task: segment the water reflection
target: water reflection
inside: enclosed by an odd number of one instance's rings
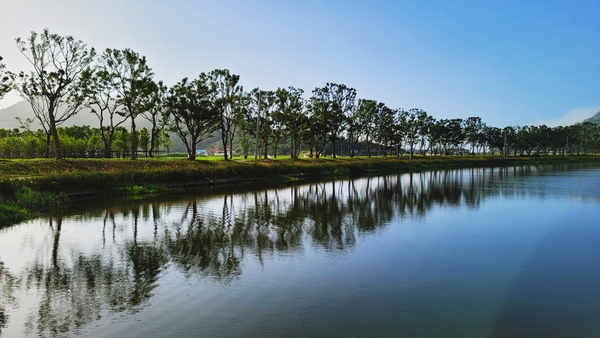
[[[24,244],[27,254],[22,257],[2,257],[6,263],[0,263],[0,332],[10,326],[14,315],[23,323],[23,328],[12,327],[12,332],[51,337],[80,332],[87,324],[113,313],[135,313],[148,305],[166,267],[177,269],[189,277],[205,279],[228,286],[243,274],[245,256],[252,256],[263,265],[266,257],[299,253],[314,248],[331,253],[344,253],[356,245],[358,236],[368,236],[395,220],[420,218],[436,207],[460,207],[477,208],[488,198],[495,196],[510,196],[523,199],[529,196],[568,195],[572,192],[560,185],[553,186],[552,173],[561,168],[540,166],[535,167],[495,168],[441,171],[303,184],[293,186],[214,195],[198,195],[166,201],[128,202],[53,216],[40,221],[0,231],[0,244],[27,238]],[[523,181],[518,178],[544,177],[543,181]],[[599,200],[598,194],[577,197]],[[35,298],[32,306],[23,306],[31,297]],[[11,269],[5,267],[7,260],[14,260]]]
[[[2,332],[2,330],[5,326],[8,320],[8,314],[4,304],[13,302],[14,298],[13,293],[14,281],[14,277],[10,275],[4,267],[4,263],[0,260],[0,292],[0,311],[0,335]]]

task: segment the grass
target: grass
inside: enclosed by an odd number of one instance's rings
[[[30,214],[27,209],[13,204],[12,202],[4,200],[0,198],[0,229],[4,225],[8,225],[18,223],[24,221],[30,217]]]
[[[546,164],[600,161],[600,157],[594,156],[567,157],[555,156],[530,157],[466,156],[451,157],[439,156],[415,156],[411,162],[407,157],[339,157],[335,159],[330,157],[316,159],[304,158],[292,160],[287,156],[281,156],[276,159],[260,159],[255,166],[253,158],[244,159],[239,156],[227,162],[220,157],[200,157],[196,162],[180,158],[172,159],[139,159],[134,161],[119,159],[69,159],[58,161],[51,159],[32,159],[0,160],[0,225],[17,222],[32,215],[31,211],[53,206],[69,197],[94,192],[101,195],[142,196],[162,193],[183,187],[245,181],[271,181],[284,182],[304,176],[319,177],[396,173],[459,168],[538,164]]]

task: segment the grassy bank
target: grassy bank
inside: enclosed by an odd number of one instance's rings
[[[600,162],[600,157],[583,156],[579,157],[514,157],[506,158],[487,156],[442,157],[433,155],[432,157],[416,157],[411,161],[406,157],[378,157],[302,159],[294,161],[288,159],[262,160],[255,166],[251,160],[215,161],[202,160],[190,161],[180,159],[166,160],[140,159],[135,161],[108,159],[70,159],[59,161],[44,159],[18,160],[0,160],[0,226],[15,223],[33,216],[33,210],[38,211],[65,203],[71,198],[95,195],[124,195],[128,196],[153,194],[191,187],[269,180],[276,181],[295,179],[302,177],[322,177],[395,173],[458,168],[567,163],[596,161]]]

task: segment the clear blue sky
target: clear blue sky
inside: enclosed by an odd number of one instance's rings
[[[592,116],[600,107],[600,1],[509,1],[401,1],[223,0],[183,1],[115,0],[87,1],[3,0],[0,24],[0,52],[9,69],[15,71],[29,69],[24,57],[17,52],[14,39],[47,28],[53,33],[73,36],[98,50],[129,47],[146,57],[157,78],[170,86],[184,77],[195,77],[201,72],[223,67],[241,76],[241,82],[248,91],[256,86],[267,90],[290,86],[304,89],[308,96],[311,90],[328,82],[343,83],[356,89],[359,98],[379,100],[392,108],[422,108],[438,119],[479,116],[489,125],[498,126],[535,124],[566,125]],[[18,95],[13,94],[0,103],[4,107],[19,100]]]

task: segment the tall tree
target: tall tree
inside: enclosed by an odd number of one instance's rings
[[[156,83],[152,80],[153,74],[152,70],[147,64],[146,58],[127,48],[123,50],[111,49],[107,48],[101,56],[114,87],[118,94],[117,102],[123,105],[125,109],[124,115],[129,117],[131,124],[131,152],[130,157],[132,160],[137,158],[137,152],[136,117],[150,109],[153,105],[152,94],[156,89]]]
[[[0,63],[0,101],[13,87],[14,77],[15,77],[13,73],[5,71],[5,64]],[[1,55],[0,57],[0,61],[4,60],[3,59]]]
[[[143,119],[147,120],[151,125],[149,136],[149,156],[153,157],[158,148],[158,138],[160,134],[165,128],[167,124],[166,102],[167,88],[162,81],[157,81],[159,82],[152,86],[153,90],[150,97],[151,101],[149,109],[144,112],[140,115]]]
[[[329,103],[317,96],[313,95],[310,99],[307,106],[308,116],[308,130],[303,136],[304,142],[309,145],[311,156],[312,158],[313,150],[316,158],[319,158],[322,153],[324,153],[329,129],[327,122],[327,119],[329,107]]]
[[[407,111],[401,111],[401,123],[403,126],[403,130],[406,136],[406,141],[409,146],[409,154],[411,161],[414,154],[414,146],[418,143],[421,131],[422,133],[422,127],[427,121],[427,114],[424,110],[416,108],[412,108]]]
[[[469,117],[464,123],[464,131],[466,139],[471,145],[471,154],[474,155],[475,153],[475,149],[480,139],[480,136],[483,130],[483,124],[480,117]]]
[[[245,92],[239,97],[241,101],[239,106],[240,110],[239,119],[238,121],[240,134],[238,134],[238,140],[244,159],[247,159],[249,155],[250,147],[254,142],[256,135],[257,117],[252,114],[257,111],[258,106],[256,105],[258,88],[249,93]]]
[[[72,36],[61,36],[57,34],[50,34],[47,28],[40,34],[33,32],[27,41],[20,38],[15,39],[19,50],[33,66],[33,70],[28,75],[22,71],[19,75],[20,81],[18,88],[23,98],[29,102],[36,117],[54,141],[55,159],[62,159],[61,145],[56,128],[78,112],[84,104],[84,96],[80,90],[83,78],[89,73],[89,67],[96,54],[94,48],[88,49],[86,44],[79,40],[75,40]]]
[[[301,129],[306,124],[303,108],[304,110],[304,99],[302,98],[303,90],[290,87],[286,89],[279,88],[275,93],[277,108],[273,113],[273,119],[280,122],[285,129],[290,138],[290,153],[292,159],[298,159],[300,151],[300,139]]]
[[[274,121],[273,119],[273,115],[276,109],[276,99],[275,92],[271,91],[261,91],[261,115],[259,119],[259,140],[262,145],[263,153],[263,158],[267,159],[269,155],[268,154],[269,146],[274,145],[275,139],[274,141],[273,125]]]
[[[355,115],[356,115],[356,129],[354,137],[357,141],[361,139],[365,143],[365,147],[367,151],[367,155],[371,158],[371,154],[373,138],[376,132],[376,125],[375,123],[378,112],[378,105],[376,100],[366,100],[362,99],[359,100]]]
[[[426,113],[419,116],[420,119],[419,124],[420,145],[419,152],[425,156],[427,154],[427,150],[430,146],[427,141],[431,139],[431,133],[435,131],[435,118]]]
[[[465,137],[463,127],[463,119],[445,119],[441,120],[444,125],[443,132],[441,136],[443,141],[446,155],[448,155],[449,151],[448,146],[452,146],[452,152],[458,154],[458,153],[462,154],[462,149],[459,147],[464,143]]]
[[[396,111],[386,106],[384,103],[380,102],[378,105],[377,114],[375,117],[375,121],[376,129],[375,138],[379,144],[379,145],[383,147],[383,155],[387,156],[390,141],[392,140],[396,131],[394,127],[395,121],[395,117]]]
[[[332,155],[336,159],[336,142],[343,130],[344,125],[348,117],[354,106],[356,95],[356,90],[343,84],[327,83],[325,87],[313,89],[313,96],[316,100],[320,100],[322,106],[320,112],[323,114],[322,119],[326,126],[329,139],[332,143]]]
[[[233,153],[232,144],[236,129],[236,114],[240,111],[235,107],[236,101],[236,97],[243,94],[243,89],[238,83],[240,78],[239,75],[232,74],[226,69],[216,69],[209,73],[212,83],[216,90],[216,99],[217,107],[220,117],[220,127],[222,143],[224,151],[224,159],[227,160],[232,157]]]
[[[428,152],[431,154],[437,154],[439,149],[440,134],[441,130],[439,122],[432,116],[428,115],[425,124],[422,129],[423,139],[426,139]]]
[[[117,128],[127,121],[128,115],[122,113],[123,106],[117,99],[118,94],[105,64],[101,63],[98,67],[95,68],[90,76],[85,83],[86,104],[90,109],[92,114],[96,115],[99,121],[100,138],[102,139],[104,146],[104,157],[108,158],[112,157],[112,146]]]
[[[166,105],[169,116],[171,130],[176,133],[183,142],[186,148],[189,160],[195,160],[196,156],[196,147],[197,143],[211,135],[211,133],[218,129],[220,115],[218,109],[215,104],[215,88],[211,85],[209,77],[206,73],[201,73],[198,79],[189,81],[186,77],[169,89],[169,94],[166,101]]]

